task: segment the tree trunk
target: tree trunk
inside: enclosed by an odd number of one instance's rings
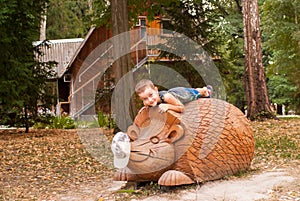
[[[92,12],[93,9],[92,2],[93,4],[92,0],[88,0],[88,7],[90,12]]]
[[[113,70],[115,78],[116,85],[122,78],[123,80],[118,84],[122,86],[114,90],[115,96],[116,94],[115,102],[112,109],[114,111],[116,119],[116,123],[121,130],[127,130],[127,127],[132,123],[132,119],[136,113],[135,104],[133,100],[131,100],[132,93],[134,92],[134,86],[131,62],[130,49],[129,21],[128,18],[128,0],[111,0],[112,27],[113,38],[113,42],[114,46],[113,48],[115,59],[113,66]],[[126,73],[126,78],[124,81],[124,76]],[[129,101],[129,105],[124,104]]]
[[[43,13],[41,17],[40,28],[40,36],[39,40],[42,41],[46,40],[46,19],[47,21],[46,12],[46,7],[45,9],[45,13]]]
[[[90,15],[93,11],[93,1],[92,0],[88,0],[88,6]],[[93,17],[91,17],[91,21],[93,21]]]
[[[25,103],[24,107],[24,111],[25,121],[25,133],[29,133],[29,122],[28,115],[27,106]]]
[[[251,120],[269,118],[277,118],[272,112],[269,101],[264,70],[263,68],[262,59],[261,35],[260,28],[259,16],[258,7],[258,0],[243,0],[243,13],[244,33],[245,45],[244,43],[245,59],[245,66],[244,70],[245,74],[245,88],[247,107],[247,117]]]

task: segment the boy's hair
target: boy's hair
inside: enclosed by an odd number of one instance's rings
[[[145,89],[147,87],[151,87],[153,90],[155,87],[152,81],[147,79],[143,79],[141,80],[136,84],[135,88],[135,92],[138,94],[142,93]]]

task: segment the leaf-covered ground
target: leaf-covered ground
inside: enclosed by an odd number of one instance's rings
[[[166,194],[165,190],[160,188],[155,184],[149,184],[140,188],[139,190],[127,190],[117,193],[107,190],[111,186],[114,169],[108,164],[112,161],[106,161],[96,160],[85,148],[76,130],[31,130],[28,135],[19,130],[3,130],[0,134],[0,200],[101,200],[121,200],[136,199],[155,194]],[[281,200],[282,197],[288,200],[300,200],[300,119],[290,119],[281,121],[271,120],[264,122],[251,122],[254,131],[256,142],[256,152],[251,171],[245,174],[277,168],[283,168],[289,171],[291,175],[297,179],[293,184],[283,189],[281,188],[273,189],[272,196],[272,200]],[[196,186],[194,186],[176,188],[168,192],[171,194],[178,193],[187,188],[192,188]]]
[[[0,136],[0,200],[57,200],[58,195],[62,194],[66,194],[73,190],[75,193],[77,188],[83,185],[88,185],[99,184],[105,186],[105,180],[111,177],[112,170],[105,165],[91,157],[91,155],[85,150],[77,133],[76,130],[31,130],[29,134],[3,131]]]
[[[256,171],[260,171],[282,169],[288,172],[290,176],[294,177],[296,180],[285,187],[280,186],[275,188],[270,193],[272,198],[267,200],[277,201],[280,200],[286,201],[291,200],[296,201],[300,201],[300,118],[290,118],[292,119],[271,120],[263,122],[252,122],[252,127],[254,131],[254,135],[256,144],[255,157],[253,161],[252,168]]]

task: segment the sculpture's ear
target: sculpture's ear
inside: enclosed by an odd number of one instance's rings
[[[136,124],[136,126],[140,127],[144,127],[149,124],[146,123],[149,123],[149,108],[144,108],[144,109],[140,111],[137,115],[134,120],[134,124]]]
[[[182,128],[183,127],[177,124],[176,124],[172,126],[166,136],[166,142],[171,143],[173,143],[180,139],[184,134],[184,129]]]
[[[177,112],[171,111],[173,110],[168,110],[166,113],[166,124],[170,125],[177,124],[181,122],[181,118],[182,114]]]
[[[138,138],[140,131],[138,127],[134,124],[132,124],[132,125],[128,127],[127,134],[132,141],[134,141]]]

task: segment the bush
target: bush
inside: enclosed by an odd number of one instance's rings
[[[36,118],[34,123],[33,128],[37,129],[52,128],[52,124],[55,117],[55,116],[47,114],[45,115],[41,115]]]
[[[103,128],[114,129],[116,128],[116,124],[114,120],[111,116],[112,115],[104,114],[103,112],[99,112],[98,115],[98,122],[100,127]]]
[[[75,127],[75,122],[71,117],[65,116],[67,117],[61,116],[57,116],[45,115],[39,117],[33,126],[34,128],[39,129],[43,129],[47,128],[52,129],[74,129]]]
[[[67,117],[62,116],[58,116],[54,118],[53,123],[53,128],[58,129],[74,129],[75,127],[75,122],[71,117],[65,116]]]

